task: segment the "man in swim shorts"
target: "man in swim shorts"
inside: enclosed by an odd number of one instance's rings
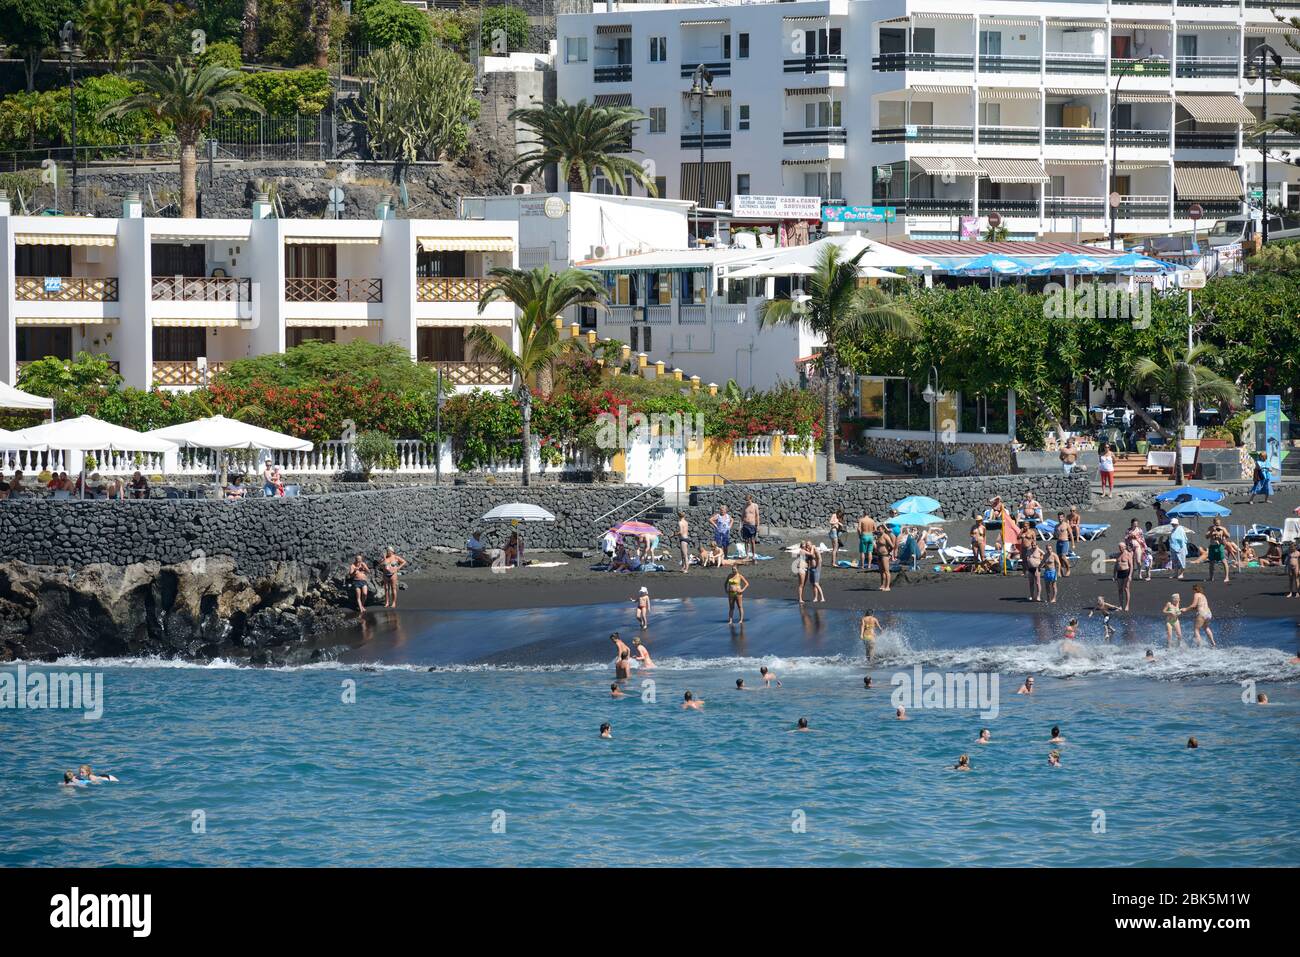
[[[742,515],[742,521],[741,534],[746,552],[750,557],[756,556],[756,543],[760,522],[760,515],[759,506],[754,501],[752,495],[746,495],[746,502]]]
[[[860,556],[859,565],[864,570],[869,569],[874,551],[874,540],[876,528],[876,522],[865,511],[857,523],[857,530],[859,542],[858,548]]]

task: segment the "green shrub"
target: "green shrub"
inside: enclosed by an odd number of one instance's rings
[[[510,52],[522,50],[527,43],[529,30],[528,16],[522,8],[511,6],[494,6],[486,8],[483,12],[481,24],[481,41],[485,55],[503,56]]]
[[[357,22],[357,39],[375,48],[397,45],[416,48],[432,43],[433,32],[429,19],[423,12],[398,0],[358,0],[358,7],[354,7],[354,16]]]
[[[369,431],[358,434],[355,444],[355,453],[364,471],[368,473],[376,469],[391,470],[398,466],[398,458],[395,443],[386,433],[378,431]]]
[[[238,44],[226,40],[208,43],[206,48],[198,58],[198,66],[214,65],[236,70],[241,69],[243,64],[241,50]]]
[[[244,82],[244,91],[261,103],[270,116],[291,116],[295,114],[315,115],[321,112],[329,105],[331,89],[328,73],[323,69],[305,68],[296,70],[259,72],[249,76]]]

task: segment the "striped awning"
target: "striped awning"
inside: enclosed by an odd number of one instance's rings
[[[708,19],[684,20],[680,21],[680,26],[687,27],[709,25],[723,25],[729,23],[729,18],[710,18]]]
[[[1048,16],[1049,25],[1061,27],[1068,29],[1082,28],[1089,29],[1097,29],[1106,27],[1106,21],[1093,19],[1077,19],[1065,17]]]
[[[426,252],[455,251],[486,252],[508,252],[514,250],[515,242],[511,237],[419,237],[418,242],[422,250]]]
[[[911,16],[913,20],[970,20],[974,19],[974,14],[970,13],[926,12],[913,12]]]
[[[924,173],[931,175],[950,175],[984,177],[988,174],[980,164],[970,159],[951,157],[912,157],[912,161],[920,167]]]
[[[600,35],[611,34],[617,34],[631,32],[631,24],[603,24],[596,26],[596,34]]]
[[[1229,95],[1185,95],[1179,94],[1176,98],[1177,104],[1185,109],[1199,123],[1242,124],[1254,124],[1258,118],[1240,101]]]
[[[731,98],[732,90],[728,89],[712,88],[709,92],[704,95],[709,96],[727,98]],[[689,90],[682,90],[682,95],[688,99],[693,99],[698,97],[699,93],[693,93]]]
[[[314,236],[285,236],[285,243],[293,245],[316,245],[323,244],[346,245],[379,245],[381,240],[377,237],[372,238],[366,237]]]
[[[1104,95],[1108,91],[1101,89],[1090,89],[1074,87],[1069,88],[1059,87],[1047,87],[1045,92],[1050,95],[1070,96],[1074,97],[1092,95]]]
[[[513,320],[506,318],[484,318],[476,317],[470,321],[462,317],[449,319],[437,318],[417,318],[416,323],[419,328],[468,328],[474,326],[501,327],[513,327]]]
[[[286,320],[286,327],[297,328],[331,327],[336,328],[362,328],[369,327],[378,328],[383,326],[383,320],[326,318],[290,318]]]
[[[1038,26],[1040,22],[1039,18],[1019,17],[1008,15],[1003,15],[993,14],[991,15],[982,15],[980,19],[982,24],[988,24],[999,27],[1004,26]]]
[[[1177,198],[1181,200],[1211,200],[1240,199],[1244,193],[1239,171],[1232,167],[1210,167],[1176,166],[1174,170],[1174,182]]]
[[[1211,31],[1237,31],[1240,27],[1234,23],[1184,22],[1176,25],[1179,31],[1192,31],[1196,32]],[[1252,24],[1247,27],[1248,32],[1253,33],[1257,30]]]
[[[112,247],[116,245],[116,239],[114,235],[93,234],[51,233],[21,233],[15,234],[15,245],[60,246]]]
[[[791,15],[783,16],[783,21],[795,22],[804,21],[820,21],[828,19],[830,14],[817,15]]]
[[[630,93],[617,93],[613,94],[598,94],[594,96],[593,102],[595,106],[617,106],[628,107],[632,105],[632,97]]]
[[[785,88],[785,94],[793,96],[824,96],[829,95],[832,89],[831,87],[823,86],[819,87]]]
[[[827,160],[823,158],[822,159],[792,158],[783,158],[781,162],[783,166],[821,166],[823,167],[827,165]]]
[[[1168,168],[1168,161],[1156,160],[1120,160],[1117,164],[1117,169],[1128,171],[1137,171],[1147,169],[1164,168]]]
[[[731,163],[727,161],[714,161],[703,163],[703,193],[704,209],[715,209],[720,202],[724,208],[731,208]],[[682,163],[680,167],[679,190],[679,198],[690,201],[697,201],[700,194],[701,179],[699,161]]]
[[[912,93],[935,94],[969,94],[971,90],[970,86],[948,85],[938,85],[916,84],[908,87],[908,92]]]
[[[62,327],[80,325],[114,325],[119,323],[119,317],[94,316],[90,317],[80,317],[73,319],[63,316],[16,316],[15,321],[16,326]]]
[[[1295,34],[1299,35],[1293,26],[1284,23],[1252,24],[1246,26],[1246,31],[1249,35],[1262,34]],[[1279,4],[1279,6],[1286,6],[1286,4]]]
[[[1157,103],[1168,104],[1170,99],[1170,93],[1162,91],[1132,91],[1130,92],[1120,92],[1117,97],[1119,102],[1127,104],[1144,103]]]
[[[1050,180],[1037,160],[1025,159],[997,159],[981,158],[979,164],[987,173],[990,181],[994,183],[1045,183]]]
[[[229,232],[223,233],[205,233],[201,234],[193,233],[171,233],[164,232],[152,234],[152,240],[157,242],[184,243],[188,244],[210,242],[247,242],[250,238],[249,232],[238,234]]]
[[[1049,157],[1044,160],[1045,164],[1067,166],[1094,166],[1099,167],[1103,165],[1103,161],[1099,159],[1069,158],[1053,158]]]
[[[1149,21],[1137,20],[1115,20],[1111,22],[1112,29],[1138,29],[1142,30],[1155,29],[1168,29],[1172,28],[1172,22],[1167,19],[1159,19],[1157,14],[1153,12]]]
[[[240,320],[236,318],[201,318],[179,317],[155,317],[152,321],[153,327],[178,328],[239,328]]]
[[[1038,100],[1039,92],[1035,89],[997,89],[981,88],[979,92],[980,101],[997,100]]]

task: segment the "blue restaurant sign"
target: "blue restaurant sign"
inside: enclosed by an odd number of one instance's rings
[[[821,218],[824,222],[849,223],[861,222],[866,223],[892,223],[896,221],[896,207],[860,206],[823,206]]]
[[[1276,481],[1281,478],[1281,395],[1265,395],[1264,403],[1265,464],[1272,474],[1272,478]]]

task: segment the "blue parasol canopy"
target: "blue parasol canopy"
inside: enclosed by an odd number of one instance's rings
[[[1074,273],[1095,274],[1110,271],[1106,260],[1076,254],[1068,252],[1063,252],[1051,258],[1032,267],[1030,271],[1036,275],[1041,275],[1055,273]]]
[[[1168,510],[1167,514],[1171,516],[1195,516],[1199,517],[1226,516],[1231,514],[1231,510],[1214,502],[1194,499],[1177,505]]]
[[[1218,502],[1224,498],[1224,493],[1216,489],[1191,486],[1180,486],[1166,490],[1155,497],[1159,502],[1179,501],[1183,502],[1197,500],[1212,502]]]
[[[890,508],[900,513],[909,512],[917,512],[922,513],[933,512],[941,507],[941,503],[937,500],[928,496],[912,495],[891,503]]]

